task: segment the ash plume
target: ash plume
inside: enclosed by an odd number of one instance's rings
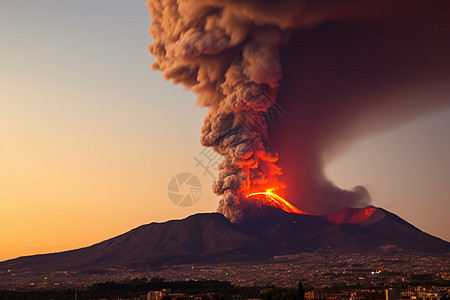
[[[335,149],[362,134],[392,126],[424,112],[446,105],[449,100],[411,100],[400,88],[408,89],[408,85],[424,81],[435,83],[449,74],[449,59],[444,54],[449,48],[449,2],[444,0],[434,1],[390,1],[212,0],[149,0],[147,4],[152,18],[150,32],[154,41],[149,50],[157,58],[152,68],[162,71],[164,78],[184,85],[198,94],[199,104],[210,108],[201,131],[201,144],[212,148],[224,157],[219,177],[212,187],[215,193],[222,196],[218,210],[232,221],[239,221],[247,194],[269,188],[283,189],[281,168],[277,164],[278,154],[269,147],[270,143],[280,154],[280,161],[284,169],[283,181],[287,183],[286,193],[290,201],[307,212],[316,212],[348,206],[358,206],[370,198],[364,187],[358,187],[353,191],[345,191],[334,186],[323,174],[323,165]],[[286,115],[268,128],[265,115],[276,100],[285,109]],[[371,116],[381,114],[387,119],[379,121]],[[359,122],[363,117],[370,121]],[[387,32],[388,40],[382,37]]]

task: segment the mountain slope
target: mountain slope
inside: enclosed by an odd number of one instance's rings
[[[427,252],[446,252],[450,251],[449,247],[449,243],[422,231],[396,215],[388,211],[381,208],[369,207],[359,209],[353,208],[345,208],[326,218],[338,224],[343,224],[348,223],[357,224],[367,229],[367,233],[373,240],[380,241],[386,244],[389,243],[400,246],[405,249],[410,249]]]
[[[381,208],[345,209],[327,217],[287,213],[280,209],[263,205],[250,207],[241,224],[233,224],[221,214],[216,213],[196,214],[181,220],[174,220],[163,223],[153,223],[141,226],[126,233],[86,248],[57,253],[22,257],[0,263],[0,268],[26,269],[32,271],[53,271],[57,270],[88,271],[99,271],[117,268],[155,267],[167,264],[178,264],[199,262],[212,263],[236,261],[245,262],[268,259],[275,255],[291,254],[321,250],[331,250],[338,253],[344,253],[377,251],[378,247],[385,245],[393,245],[411,251],[420,251],[434,253],[450,252],[450,243],[427,234],[395,215]]]
[[[140,263],[144,265],[159,265],[167,263],[206,261],[219,261],[223,258],[234,260],[249,260],[260,259],[268,255],[261,242],[255,237],[240,231],[222,215],[217,213],[197,214],[182,220],[174,220],[163,223],[153,223],[141,226],[119,236],[85,248],[57,253],[22,257],[0,263],[0,267],[6,263],[17,268],[28,268],[43,270],[94,270],[121,267],[131,267]]]

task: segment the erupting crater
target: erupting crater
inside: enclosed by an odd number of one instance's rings
[[[251,198],[249,199],[255,200],[265,205],[266,205],[282,209],[286,212],[291,213],[302,214],[306,214],[306,213],[300,210],[278,195],[269,190],[268,190],[264,192],[257,192],[249,194],[248,194],[246,198]]]

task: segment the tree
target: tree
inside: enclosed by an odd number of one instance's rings
[[[304,289],[301,281],[300,280],[298,284],[297,295],[297,299],[300,300],[304,300],[305,298],[305,291]]]

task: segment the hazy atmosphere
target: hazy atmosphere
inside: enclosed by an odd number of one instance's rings
[[[152,41],[148,30],[151,20],[144,1],[42,1],[13,1],[0,3],[1,58],[0,67],[0,221],[0,261],[25,255],[67,250],[87,246],[117,235],[143,224],[181,218],[195,213],[216,211],[220,199],[210,187],[219,174],[218,170],[209,169],[207,173],[197,161],[206,154],[200,142],[202,124],[208,110],[197,105],[197,96],[183,87],[164,80],[161,73],[149,68],[156,61],[147,48]],[[364,186],[370,194],[372,205],[388,209],[424,231],[450,241],[450,200],[450,107],[436,105],[433,110],[375,130],[367,130],[365,135],[355,134],[346,145],[336,144],[323,167],[324,175],[342,189]],[[185,171],[200,178],[202,188],[199,200],[191,206],[181,207],[172,203],[167,192],[169,182],[173,176]],[[448,102],[448,94],[435,90],[403,93],[403,97],[430,97],[429,102]],[[314,208],[290,198],[298,186],[292,176],[288,180],[287,199],[306,212],[313,212]],[[280,163],[286,175],[297,173],[289,170],[289,165],[298,161],[291,159],[296,151],[280,151]],[[281,115],[278,126],[285,126]],[[284,144],[274,138],[275,146]],[[294,137],[296,132],[283,131]]]

